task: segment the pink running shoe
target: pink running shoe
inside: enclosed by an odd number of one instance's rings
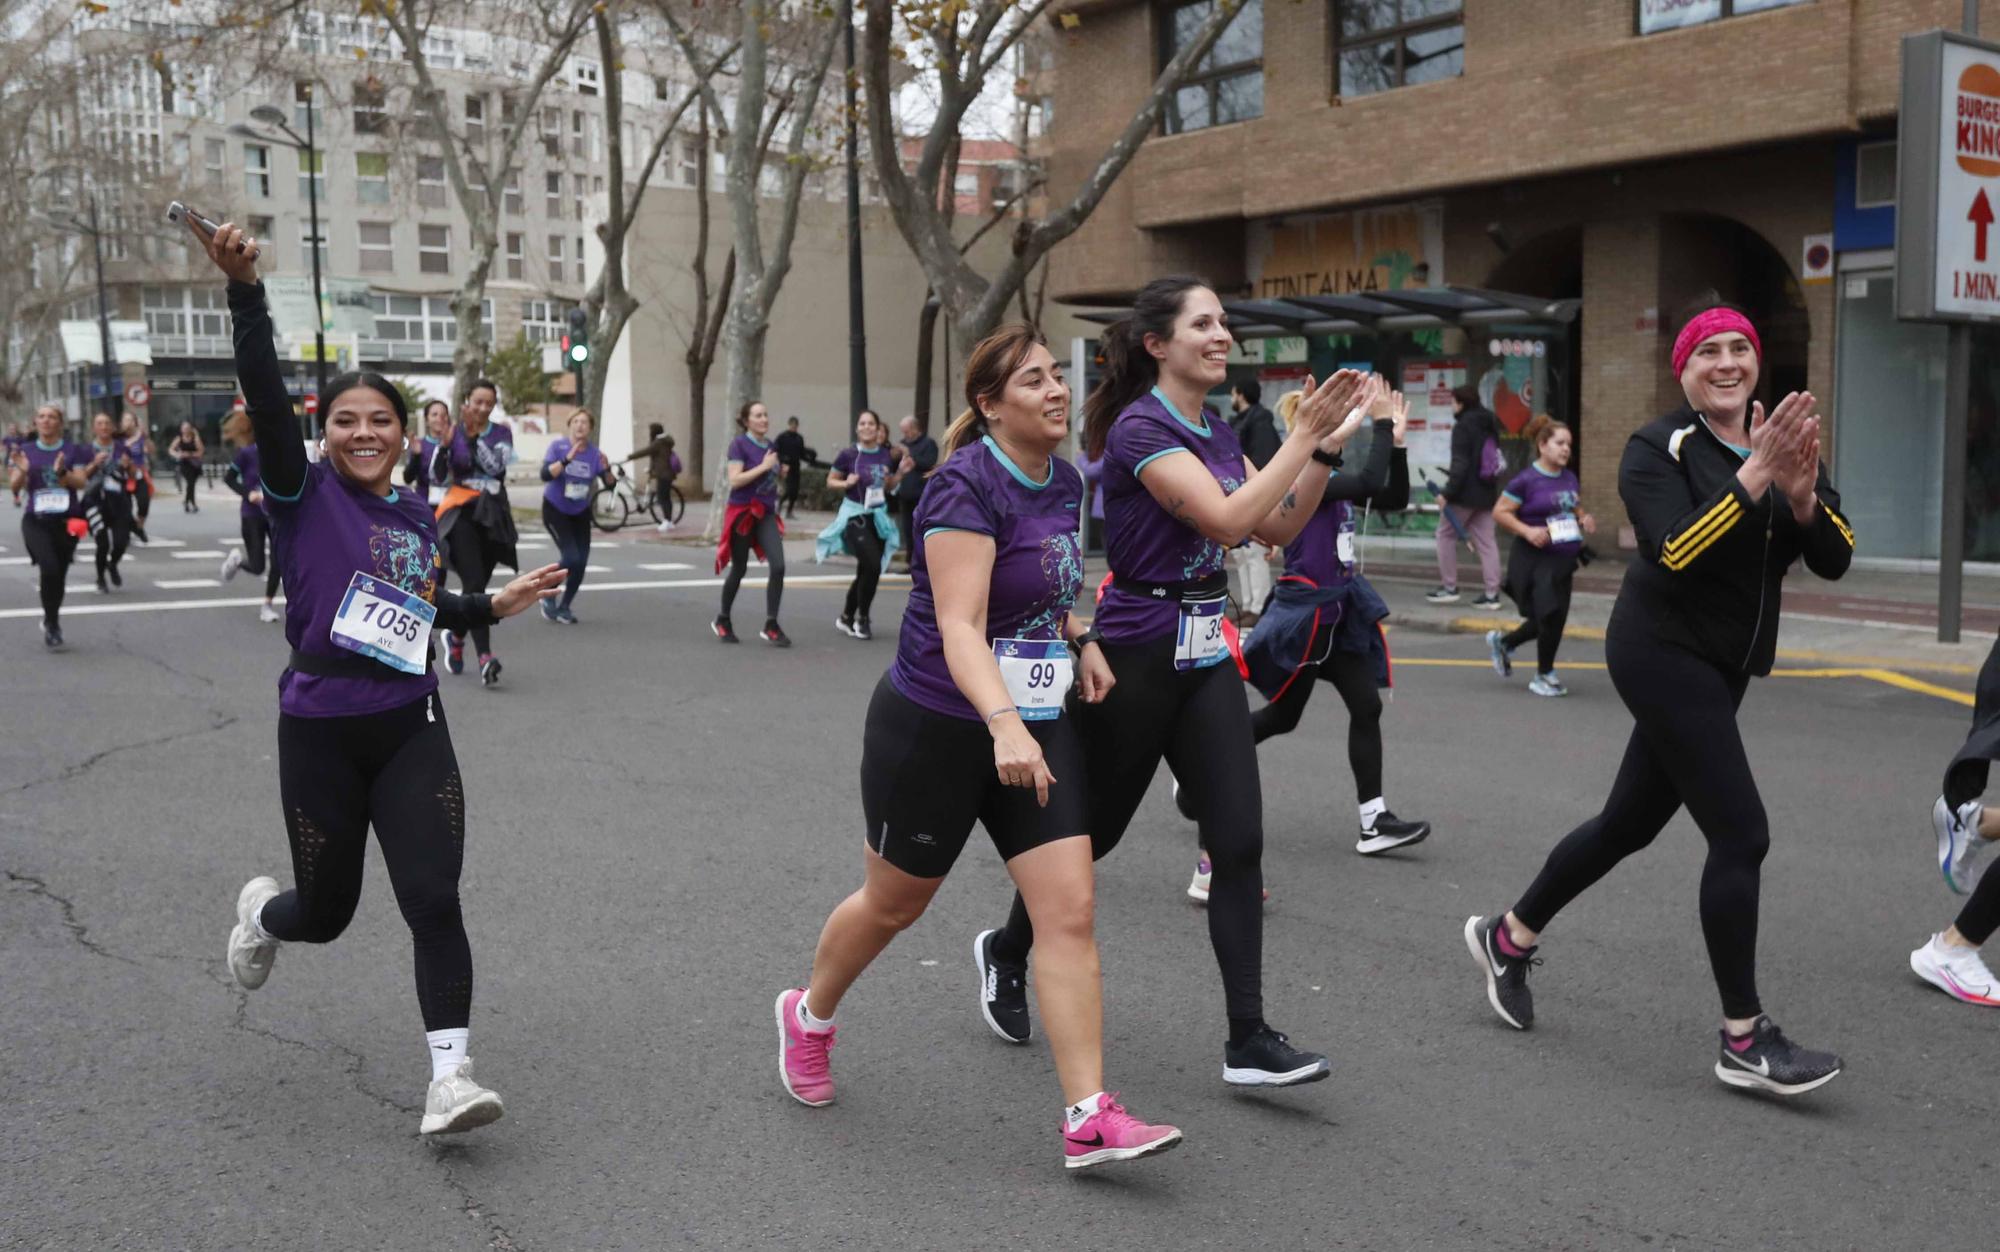
[[[835,1092],[830,1073],[829,1055],[837,1028],[829,1028],[823,1032],[806,1030],[800,1022],[799,1010],[805,995],[805,989],[787,989],[776,999],[775,1012],[780,1038],[780,1076],[787,1092],[801,1103],[813,1107],[822,1107],[833,1102]]]
[[[1099,1110],[1074,1131],[1064,1127],[1065,1169],[1080,1169],[1157,1154],[1178,1146],[1184,1138],[1178,1127],[1146,1124],[1133,1117],[1119,1104],[1115,1093],[1106,1093],[1101,1098]]]

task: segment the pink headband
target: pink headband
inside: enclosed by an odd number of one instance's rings
[[[1718,307],[1705,310],[1690,320],[1677,335],[1673,345],[1671,361],[1674,374],[1678,377],[1697,346],[1713,336],[1728,332],[1740,332],[1749,340],[1760,361],[1762,354],[1761,343],[1756,330],[1747,317],[1731,309]]]

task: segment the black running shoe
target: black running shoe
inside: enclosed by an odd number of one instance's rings
[[[719,614],[711,623],[711,629],[721,643],[734,644],[741,642],[735,633],[730,618]]]
[[[1530,967],[1542,964],[1535,954],[1539,948],[1531,947],[1520,957],[1507,955],[1501,950],[1495,937],[1495,929],[1503,921],[1502,917],[1476,917],[1468,918],[1464,931],[1466,946],[1484,972],[1489,1002],[1496,1013],[1512,1027],[1527,1031],[1533,1024],[1533,999],[1526,982]]]
[[[56,622],[45,620],[43,630],[45,646],[52,651],[62,650],[64,646],[64,640],[60,627]]]
[[[1767,1091],[1782,1095],[1798,1095],[1817,1089],[1841,1074],[1843,1063],[1837,1055],[1803,1048],[1789,1041],[1767,1015],[1758,1017],[1753,1027],[1750,1046],[1740,1051],[1733,1046],[1726,1032],[1720,1032],[1719,1058],[1713,1071],[1722,1082],[1733,1087]]]
[[[101,572],[96,575],[95,588],[97,593],[103,595],[108,595],[110,591],[105,574]]]
[[[107,567],[107,573],[112,586],[118,588],[122,588],[123,582],[121,574],[116,563],[114,563]]]
[[[995,1034],[1009,1043],[1025,1044],[1031,1039],[1032,1033],[1025,991],[1026,970],[1024,966],[994,960],[990,954],[991,943],[997,931],[989,929],[975,937],[974,956],[980,982],[980,1000],[982,1016]]]
[[[870,619],[866,617],[860,617],[856,619],[852,633],[853,637],[860,640],[872,640],[873,636]]]
[[[792,642],[779,625],[775,619],[769,619],[758,633],[765,643],[782,648],[789,648]]]
[[[482,660],[480,668],[480,679],[483,687],[491,687],[498,685],[503,666],[496,656],[490,655]]]
[[[449,673],[456,675],[464,673],[464,641],[463,636],[447,631],[443,634],[447,652],[446,664]]]
[[[1241,1044],[1228,1044],[1225,1048],[1224,1081],[1230,1085],[1268,1087],[1293,1086],[1322,1080],[1330,1076],[1330,1064],[1324,1056],[1295,1049],[1289,1044],[1287,1036],[1266,1025]]]
[[[1423,821],[1403,821],[1385,809],[1376,818],[1372,825],[1361,828],[1355,851],[1363,855],[1375,855],[1395,848],[1407,846],[1423,841],[1432,832],[1430,823]]]

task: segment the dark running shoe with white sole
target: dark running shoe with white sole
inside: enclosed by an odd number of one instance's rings
[[[1518,1030],[1530,1029],[1534,1019],[1532,994],[1526,984],[1530,967],[1542,964],[1535,955],[1537,947],[1528,948],[1522,956],[1511,956],[1502,951],[1494,934],[1503,916],[1485,917],[1474,916],[1468,919],[1464,929],[1465,942],[1470,953],[1480,965],[1485,976],[1487,995],[1491,1007],[1506,1023]]]
[[[1396,848],[1408,846],[1423,841],[1432,831],[1430,823],[1423,821],[1403,821],[1390,812],[1385,810],[1377,816],[1372,824],[1361,828],[1355,850],[1362,855],[1376,855]]]
[[[1330,1075],[1330,1064],[1323,1055],[1301,1051],[1290,1046],[1286,1035],[1266,1025],[1241,1044],[1226,1044],[1225,1049],[1224,1081],[1232,1086],[1283,1087],[1323,1080]]]
[[[991,943],[998,931],[990,929],[982,932],[974,939],[974,958],[978,973],[981,1012],[987,1024],[998,1037],[1012,1044],[1025,1044],[1031,1039],[1032,1033],[1025,991],[1025,967],[995,960],[991,955]]]
[[[1804,1094],[1825,1085],[1840,1074],[1844,1065],[1837,1055],[1803,1048],[1789,1041],[1766,1014],[1756,1019],[1748,1048],[1737,1049],[1725,1031],[1719,1033],[1719,1058],[1713,1071],[1722,1082],[1736,1088],[1766,1091],[1785,1096]]]

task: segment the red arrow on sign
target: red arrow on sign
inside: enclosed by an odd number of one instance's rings
[[[1980,188],[1968,214],[1968,220],[1975,224],[1976,229],[1975,244],[1975,261],[1982,262],[1986,261],[1988,228],[1995,221],[1995,215],[1984,188]]]

